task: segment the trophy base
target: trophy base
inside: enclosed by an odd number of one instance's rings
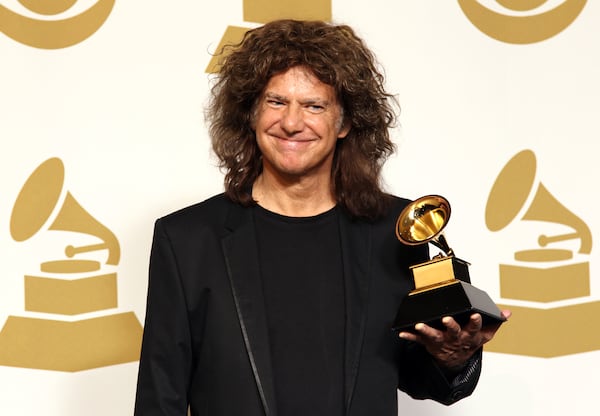
[[[484,326],[492,324],[498,324],[506,321],[498,307],[485,292],[464,281],[453,279],[430,288],[413,291],[402,301],[392,328],[396,332],[414,332],[414,326],[418,323],[423,323],[440,330],[446,329],[441,321],[444,316],[451,316],[462,326],[468,322],[471,315],[475,313],[481,314]]]

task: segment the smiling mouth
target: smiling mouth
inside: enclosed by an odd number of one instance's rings
[[[299,139],[281,138],[277,140],[276,145],[282,151],[293,151],[291,152],[300,151],[310,148],[315,141],[314,139],[309,140],[307,139]]]
[[[288,137],[284,137],[276,135],[271,136],[280,141],[288,142],[293,143],[301,143],[312,142],[316,140],[315,138],[306,138]]]

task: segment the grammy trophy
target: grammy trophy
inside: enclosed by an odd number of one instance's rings
[[[472,314],[477,313],[481,314],[484,325],[503,322],[505,319],[496,305],[485,292],[471,285],[468,267],[469,263],[456,257],[447,242],[442,232],[450,217],[450,205],[446,199],[438,195],[427,195],[412,202],[400,213],[396,225],[396,235],[400,242],[409,245],[417,245],[430,243],[443,251],[428,261],[411,266],[415,287],[401,302],[393,327],[393,331],[413,331],[416,323],[424,323],[435,328],[444,329],[441,319],[446,316],[451,316],[462,326],[467,322]]]

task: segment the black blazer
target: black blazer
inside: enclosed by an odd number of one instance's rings
[[[276,416],[270,354],[257,252],[252,208],[244,208],[219,195],[208,200],[161,218],[156,223],[151,255],[146,318],[139,371],[135,411],[136,416],[162,415],[185,416],[189,404],[193,416]],[[420,345],[398,339],[390,330],[399,302],[414,285],[407,266],[428,259],[427,247],[407,247],[397,241],[394,230],[397,216],[408,201],[396,197],[388,216],[374,223],[354,221],[342,214],[340,224],[346,300],[345,355],[345,403],[347,416],[397,416],[397,387],[415,398],[429,398],[449,404],[469,395],[475,387],[480,371],[479,360],[459,382],[450,383]]]

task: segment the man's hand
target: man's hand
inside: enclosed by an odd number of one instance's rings
[[[444,331],[436,329],[422,323],[415,325],[415,333],[403,332],[399,334],[400,338],[417,342],[423,345],[438,363],[442,367],[449,370],[460,369],[475,352],[487,342],[491,340],[500,326],[500,324],[490,325],[482,327],[482,318],[480,314],[476,313],[471,316],[469,321],[463,328],[451,317],[443,317],[442,322],[446,328]],[[507,320],[512,313],[508,310],[503,310],[502,314]]]

